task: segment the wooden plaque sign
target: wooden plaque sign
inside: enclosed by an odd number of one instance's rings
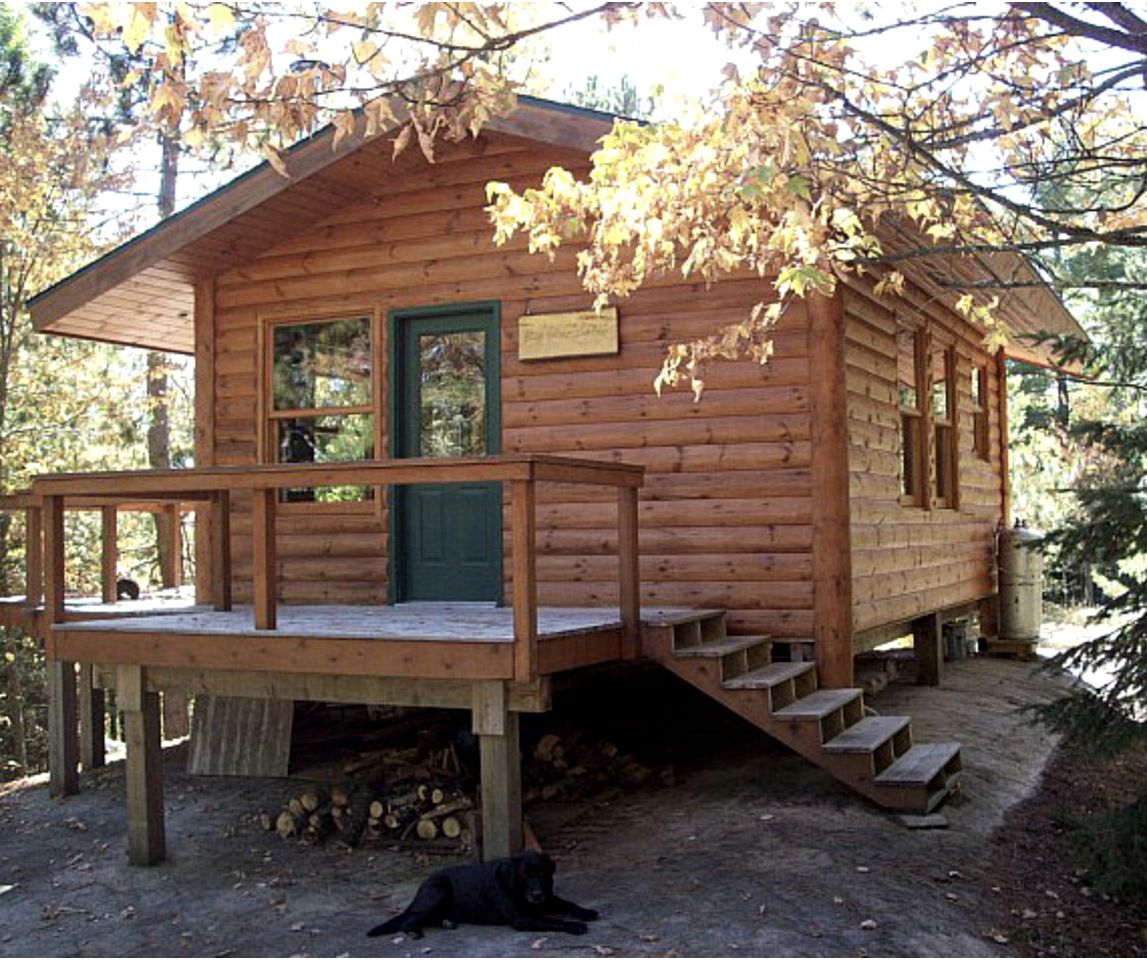
[[[519,359],[523,361],[565,357],[615,354],[619,352],[617,307],[607,307],[598,312],[593,310],[560,313],[525,315],[519,319]]]

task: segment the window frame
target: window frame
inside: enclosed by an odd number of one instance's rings
[[[914,408],[899,403],[899,373],[897,374],[896,391],[900,423],[899,431],[900,451],[899,503],[904,506],[923,508],[927,507],[929,448],[927,422],[927,406],[930,396],[924,386],[927,382],[926,371],[926,336],[923,328],[898,321],[897,340],[902,330],[912,335],[912,357],[917,402]],[[907,454],[907,437],[911,431],[914,454],[910,461]],[[899,365],[899,344],[897,344],[897,361]]]
[[[259,316],[257,346],[258,358],[256,459],[259,464],[274,465],[280,463],[277,457],[277,422],[286,419],[355,415],[373,416],[373,440],[376,460],[385,448],[384,410],[383,327],[381,312],[375,305],[352,304],[340,309],[309,312],[274,313]],[[370,400],[365,404],[280,410],[274,409],[274,330],[279,327],[319,324],[365,318],[369,324],[371,365]],[[372,498],[355,501],[279,501],[276,506],[280,512],[381,513],[383,505],[382,489],[375,487]],[[345,461],[351,463],[368,461]]]
[[[970,410],[972,418],[972,443],[973,451],[982,462],[991,462],[990,430],[990,406],[988,400],[988,390],[989,380],[987,364],[974,363],[972,367],[972,384],[978,384],[978,399],[976,395],[977,390],[973,389],[970,396]]]
[[[954,344],[940,342],[928,345],[928,410],[932,443],[929,478],[930,504],[934,509],[959,509],[959,453],[958,354]],[[937,417],[932,402],[934,387],[942,382],[946,398],[946,411],[943,418]],[[942,357],[943,369],[942,380],[933,380],[933,357]]]

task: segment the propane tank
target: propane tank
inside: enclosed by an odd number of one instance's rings
[[[1027,528],[1018,518],[1013,528],[1000,530],[998,549],[1000,628],[1000,640],[1008,642],[1035,643],[1039,638],[1042,621],[1042,555],[1039,549],[1044,535]]]

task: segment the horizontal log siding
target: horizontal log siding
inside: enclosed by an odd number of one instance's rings
[[[995,591],[994,530],[1001,516],[1002,498],[998,395],[995,360],[985,352],[980,335],[959,317],[907,289],[903,298],[875,298],[867,286],[856,281],[843,289],[846,323],[846,360],[849,408],[849,453],[853,587],[853,630],[859,632],[974,600]],[[897,315],[924,317],[933,330],[954,340],[957,360],[958,462],[959,509],[924,509],[899,503],[900,436],[895,333]],[[990,461],[982,460],[974,451],[970,377],[973,364],[986,365],[990,437]]]
[[[812,631],[807,334],[792,321],[777,330],[775,359],[764,368],[749,361],[716,365],[700,404],[686,390],[655,396],[651,386],[668,342],[700,336],[743,317],[768,288],[757,278],[722,282],[711,289],[663,278],[621,304],[621,354],[525,363],[518,360],[517,325],[521,314],[586,308],[590,300],[577,281],[574,250],[562,250],[554,261],[529,254],[519,238],[495,248],[482,208],[486,180],[503,179],[521,187],[536,183],[547,166],[564,158],[552,150],[510,149],[504,143],[491,156],[443,160],[381,195],[339,211],[251,263],[217,277],[215,360],[215,462],[222,464],[256,463],[256,331],[260,315],[326,314],[373,305],[382,310],[490,299],[502,302],[502,415],[504,452],[551,452],[644,464],[649,471],[639,504],[644,604],[728,608],[732,629],[803,638]],[[317,508],[293,507],[280,515],[280,589],[287,602],[386,600],[386,511],[326,513]],[[616,494],[595,488],[541,486],[538,492],[539,599],[543,604],[616,604]],[[241,497],[235,514],[236,595],[249,598],[248,504]],[[504,568],[513,570],[507,536]]]

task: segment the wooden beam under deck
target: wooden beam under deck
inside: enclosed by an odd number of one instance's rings
[[[380,677],[358,677],[323,674],[310,675],[263,671],[233,671],[151,667],[146,670],[146,689],[151,692],[178,690],[191,695],[201,694],[256,699],[303,700],[335,703],[454,709],[471,709],[473,701],[472,684],[467,681]],[[540,678],[532,684],[506,683],[507,708],[514,712],[541,713],[551,708],[551,686],[548,678]],[[102,663],[93,668],[97,685],[105,689],[116,689],[118,666]]]

